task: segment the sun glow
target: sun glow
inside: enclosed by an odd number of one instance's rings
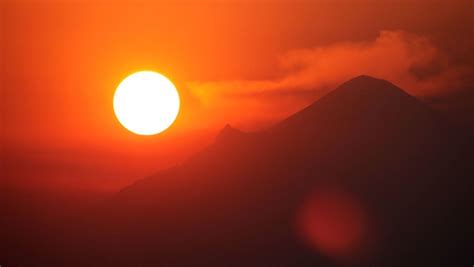
[[[158,73],[150,71],[143,71],[132,74],[123,80],[117,88],[114,96],[113,105],[116,116],[121,124],[127,129],[132,132],[141,135],[153,135],[161,132],[169,128],[176,118],[178,114],[180,106],[180,101],[178,93],[173,83],[164,76]]]

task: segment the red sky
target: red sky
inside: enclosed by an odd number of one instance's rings
[[[288,0],[230,1],[96,1],[8,0],[1,3],[1,100],[3,160],[13,180],[32,176],[18,172],[26,166],[34,173],[43,173],[45,177],[56,176],[61,180],[73,173],[80,178],[120,180],[138,177],[175,163],[210,142],[218,129],[228,123],[247,130],[259,129],[298,110],[346,79],[361,74],[368,74],[387,79],[401,86],[413,95],[433,97],[472,87],[474,57],[472,52],[474,31],[474,4],[471,0],[445,1],[432,0],[420,1],[319,0],[309,1]],[[169,77],[176,85],[182,98],[182,108],[177,121],[166,133],[151,137],[138,136],[128,132],[120,125],[113,114],[112,101],[114,89],[127,74],[144,69],[156,70]]]

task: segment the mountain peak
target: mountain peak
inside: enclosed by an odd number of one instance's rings
[[[280,123],[276,128],[288,128],[308,129],[316,125],[330,125],[329,120],[338,121],[333,125],[345,126],[354,124],[354,126],[361,127],[363,124],[369,128],[375,125],[382,125],[390,119],[394,125],[401,125],[410,121],[417,116],[425,118],[419,121],[428,121],[431,116],[432,111],[417,99],[395,85],[385,80],[379,79],[365,75],[360,75],[345,82],[326,95],[304,109],[288,118]]]
[[[381,79],[370,76],[365,74],[361,74],[361,75],[355,77],[345,82],[347,83],[353,81],[365,81],[382,82],[388,82],[385,80]]]
[[[380,79],[365,75],[360,75],[345,82],[340,85],[331,92],[314,103],[312,104],[320,105],[329,104],[332,106],[343,106],[341,108],[359,107],[366,108],[390,105],[397,107],[403,103],[407,104],[416,105],[421,104],[418,100],[387,80]]]
[[[401,95],[408,96],[408,94],[404,91],[398,87],[386,80],[376,78],[366,75],[360,75],[349,80],[345,82],[336,88],[333,92],[334,93],[348,94],[350,92],[357,94],[370,95],[373,97],[379,97],[383,95],[392,96],[396,95],[401,96]]]
[[[238,136],[242,135],[242,132],[239,130],[233,127],[229,124],[226,124],[224,128],[220,130],[220,131],[216,137],[217,142],[218,141],[232,139]]]

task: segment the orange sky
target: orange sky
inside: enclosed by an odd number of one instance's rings
[[[473,35],[473,1],[371,1],[367,0],[343,1],[316,0],[312,1],[271,0],[247,1],[74,1],[8,0],[1,3],[1,85],[2,143],[4,147],[30,158],[40,157],[54,163],[61,157],[68,157],[79,166],[108,169],[124,162],[134,162],[122,167],[131,169],[130,176],[142,175],[175,162],[211,141],[216,131],[227,123],[249,130],[261,128],[303,107],[345,79],[364,73],[392,80],[416,95],[445,93],[444,88],[450,84],[460,88],[472,85],[472,38],[465,38]],[[181,95],[182,109],[176,123],[166,133],[151,137],[136,136],[123,128],[113,115],[112,100],[114,89],[127,74],[144,69],[159,71],[174,81]],[[102,158],[98,162],[90,158]]]

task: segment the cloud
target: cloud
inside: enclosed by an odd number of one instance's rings
[[[473,70],[471,66],[456,65],[426,37],[416,35],[401,31],[382,31],[375,40],[360,42],[345,42],[306,49],[291,50],[280,56],[279,60],[283,75],[275,79],[192,82],[187,84],[193,96],[197,98],[203,109],[209,112],[220,112],[221,116],[216,118],[217,121],[222,120],[249,128],[253,128],[257,125],[287,116],[308,104],[346,80],[359,75],[364,74],[388,80],[394,83],[405,90],[410,94],[421,97],[445,94],[458,88],[462,88],[472,84]]]

